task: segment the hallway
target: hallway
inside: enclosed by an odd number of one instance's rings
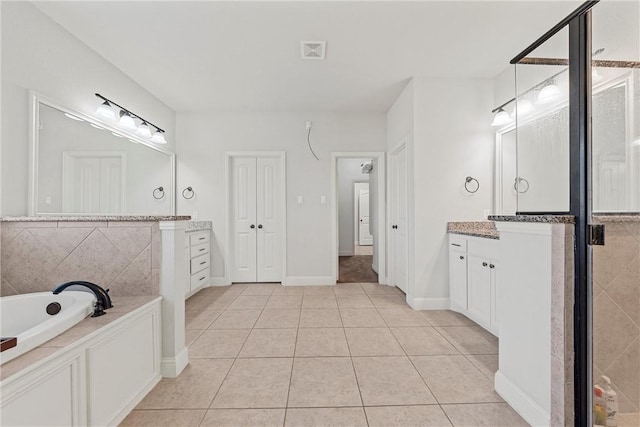
[[[208,288],[187,300],[186,323],[190,363],[178,378],[162,380],[124,421],[121,425],[176,426],[315,426],[319,425],[372,426],[506,426],[527,425],[493,390],[493,375],[497,365],[497,339],[463,316],[450,311],[416,311],[409,309],[398,289],[376,284],[344,284],[322,287],[285,287],[275,284],[244,284],[221,288]]]

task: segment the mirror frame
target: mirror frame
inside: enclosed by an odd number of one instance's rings
[[[170,185],[172,190],[169,197],[170,207],[170,215],[176,215],[176,157],[175,153],[165,150],[134,134],[124,131],[113,124],[105,122],[97,118],[70,108],[46,96],[31,90],[30,95],[29,151],[28,174],[28,216],[121,216],[154,215],[150,213],[131,214],[127,213],[68,213],[64,212],[56,213],[43,213],[37,212],[38,189],[38,170],[39,162],[38,157],[40,141],[39,136],[39,105],[43,104],[61,111],[78,117],[87,122],[94,124],[125,138],[130,139],[151,149],[169,156],[171,174]]]

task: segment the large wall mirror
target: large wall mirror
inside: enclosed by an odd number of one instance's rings
[[[175,155],[134,136],[125,134],[112,125],[65,107],[35,92],[32,96],[32,127],[30,160],[29,215],[175,215]]]
[[[568,119],[568,106],[566,101],[524,118],[518,117],[518,123],[505,126],[496,132],[495,210],[496,214],[513,214],[517,212],[551,212],[568,211],[569,189],[569,158]],[[612,69],[599,69],[594,72],[600,79],[594,86],[592,99],[593,121],[592,147],[593,153],[593,187],[592,200],[594,212],[638,212],[640,208],[640,198],[638,182],[640,178],[640,116],[634,109],[634,99],[639,96],[640,80],[640,70],[624,71]]]

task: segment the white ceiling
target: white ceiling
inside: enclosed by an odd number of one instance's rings
[[[224,110],[281,111],[387,111],[411,76],[464,77],[493,78],[507,67],[510,59],[579,5],[580,1],[506,1],[342,2],[146,1],[131,2],[115,1],[35,2],[37,7],[176,111]],[[300,59],[300,40],[327,40],[326,61]]]

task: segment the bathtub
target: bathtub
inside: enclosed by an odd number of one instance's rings
[[[50,292],[32,293],[0,298],[0,329],[2,337],[17,337],[17,345],[0,353],[0,365],[44,343],[65,331],[92,313],[96,297],[91,293],[79,291],[66,291],[57,295]],[[62,309],[56,314],[47,314],[47,307],[53,303],[59,303]]]

